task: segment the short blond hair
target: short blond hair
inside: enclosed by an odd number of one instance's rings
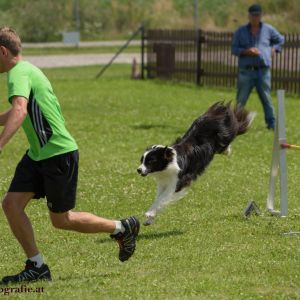
[[[5,27],[0,27],[0,46],[4,46],[5,47],[15,56],[17,56],[21,51],[21,40],[20,38],[14,29],[10,28],[11,27],[3,26]]]

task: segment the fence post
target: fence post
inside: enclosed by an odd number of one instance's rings
[[[143,23],[141,26],[141,79],[142,79],[146,78],[143,76],[145,76],[144,72],[145,68],[144,60],[145,50],[145,28]]]
[[[201,45],[202,47],[201,38],[201,33],[202,33],[200,29],[196,29],[196,39],[197,55],[196,72],[196,84],[199,85],[200,85],[201,69]]]

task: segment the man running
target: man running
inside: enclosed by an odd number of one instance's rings
[[[24,251],[27,257],[25,269],[16,275],[6,276],[1,280],[4,284],[38,280],[51,280],[51,274],[48,266],[44,263],[43,258],[37,247],[31,222],[25,212],[25,208],[31,199],[37,199],[46,197],[51,221],[55,228],[75,231],[85,233],[110,233],[112,238],[119,243],[119,258],[122,262],[128,260],[134,252],[136,245],[136,240],[139,230],[139,221],[134,217],[115,221],[102,218],[87,212],[76,212],[72,210],[75,206],[77,184],[79,155],[77,144],[66,128],[59,103],[48,80],[42,71],[28,62],[22,60],[21,51],[21,40],[15,31],[8,27],[1,27],[0,32],[0,73],[7,73],[8,99],[12,106],[8,111],[0,114],[0,125],[4,127],[0,135],[0,154],[18,129],[22,126],[27,137],[30,147],[17,166],[15,173],[8,191],[1,203],[11,229]]]

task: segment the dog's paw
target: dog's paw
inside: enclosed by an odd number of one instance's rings
[[[152,217],[148,218],[143,222],[143,224],[144,226],[148,226],[153,224],[154,222],[154,218]]]
[[[229,145],[225,150],[223,153],[225,155],[229,157],[230,155],[231,157],[232,152],[231,145]]]
[[[155,215],[152,213],[146,213],[146,215],[145,213],[146,219],[143,223],[144,226],[148,226],[154,223],[154,221]]]

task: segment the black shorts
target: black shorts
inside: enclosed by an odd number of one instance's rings
[[[79,154],[77,150],[75,151],[59,155],[40,161],[33,161],[26,153],[17,166],[13,179],[9,188],[9,192],[32,192],[36,195],[32,198],[37,199],[46,197],[47,201],[47,205],[50,211],[57,213],[65,212],[75,207],[78,171]]]

